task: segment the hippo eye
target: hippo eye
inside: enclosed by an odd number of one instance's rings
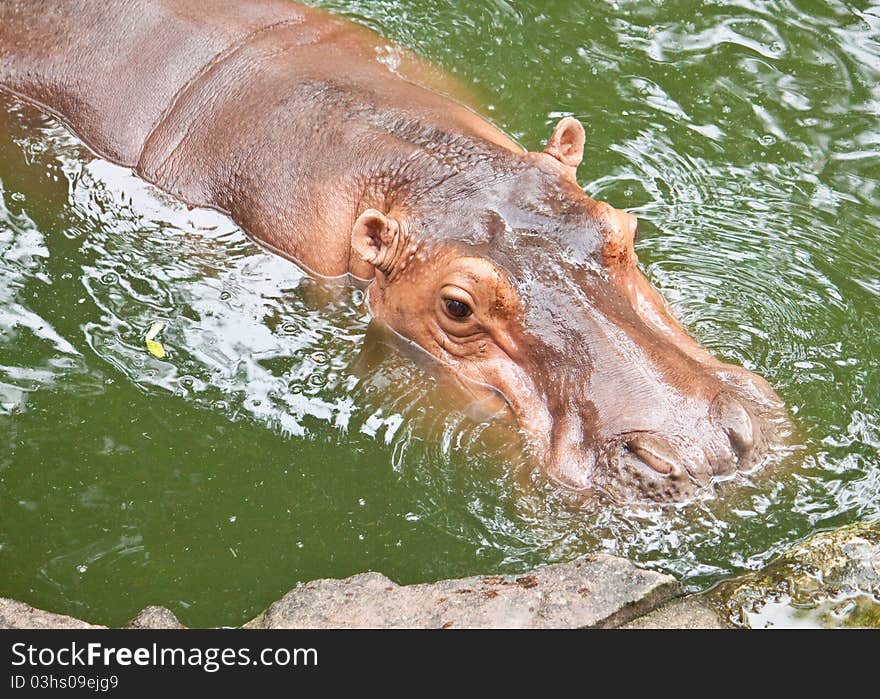
[[[472,312],[472,310],[468,304],[456,299],[445,299],[445,307],[448,314],[452,317],[458,319],[463,319],[468,317]]]

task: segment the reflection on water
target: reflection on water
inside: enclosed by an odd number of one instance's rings
[[[1,593],[106,622],[122,622],[146,603],[166,603],[192,624],[238,623],[300,580],[376,569],[404,582],[532,566],[603,549],[678,574],[695,588],[763,563],[788,545],[816,530],[867,518],[880,512],[880,327],[878,323],[880,192],[880,10],[877,5],[806,2],[746,3],[624,2],[612,3],[366,2],[334,1],[321,4],[362,21],[447,67],[480,95],[488,116],[530,148],[537,148],[559,115],[573,113],[588,126],[587,154],[579,175],[588,193],[639,214],[642,267],[697,338],[720,356],[766,375],[791,407],[802,436],[787,462],[721,485],[715,497],[683,508],[618,507],[581,501],[549,485],[524,461],[515,429],[450,391],[450,382],[369,326],[360,289],[322,287],[284,261],[262,252],[222,215],[184,207],[117,167],[90,156],[61,126],[12,100],[0,102],[0,563]],[[168,356],[161,361],[146,353],[143,336],[158,319]]]

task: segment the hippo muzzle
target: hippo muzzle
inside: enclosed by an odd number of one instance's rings
[[[570,429],[551,434],[551,447],[545,465],[551,476],[570,487],[602,491],[618,501],[651,500],[662,502],[678,502],[694,498],[716,480],[729,478],[740,471],[749,471],[758,466],[784,434],[784,417],[781,406],[770,392],[752,397],[737,387],[723,386],[713,398],[697,398],[684,394],[659,396],[647,391],[638,399],[640,416],[617,421],[606,418],[599,426],[589,419],[579,433]],[[695,382],[715,383],[709,377],[695,375]],[[577,437],[588,433],[590,438]]]
[[[536,380],[546,416],[545,429],[526,431],[550,477],[574,488],[600,490],[618,500],[682,501],[695,496],[713,481],[756,468],[785,432],[785,421],[781,403],[766,381],[745,369],[719,362],[683,332],[635,264],[591,268],[533,250],[529,267],[542,267],[544,283],[523,285],[517,297],[529,310],[523,318],[523,336],[528,345],[528,373]],[[520,406],[515,412],[533,412],[541,408]]]

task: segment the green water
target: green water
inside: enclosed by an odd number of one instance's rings
[[[876,516],[880,510],[880,247],[880,5],[867,2],[506,2],[502,0],[347,2],[322,3],[429,57],[474,87],[489,117],[529,148],[539,148],[560,115],[573,113],[585,123],[589,140],[579,178],[589,193],[640,215],[640,263],[694,335],[716,353],[768,376],[789,405],[801,432],[797,451],[783,464],[721,486],[713,499],[674,509],[584,505],[524,474],[517,434],[506,425],[480,422],[450,405],[431,373],[372,338],[359,291],[324,289],[247,241],[242,232],[218,214],[187,210],[122,169],[96,159],[56,122],[6,98],[0,105],[0,594],[98,622],[120,625],[146,604],[164,604],[191,625],[239,624],[301,581],[374,569],[405,583],[484,572],[513,571],[604,550],[677,575],[695,590],[763,563],[809,533]],[[142,337],[155,320],[163,320],[164,362],[147,354]]]

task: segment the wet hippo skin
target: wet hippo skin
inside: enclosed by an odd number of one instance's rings
[[[715,359],[680,327],[636,264],[636,217],[587,196],[575,180],[586,138],[581,123],[568,116],[556,125],[543,152],[529,152],[450,96],[458,88],[420,59],[388,46],[377,34],[326,13],[281,0],[64,0],[0,0],[0,86],[58,116],[100,156],[134,169],[141,177],[192,205],[210,206],[228,213],[252,238],[318,276],[365,280],[373,316],[453,370],[476,393],[501,396],[517,420],[537,464],[563,486],[627,499],[686,500],[718,479],[758,466],[785,436],[789,426],[778,397],[762,377]]]

